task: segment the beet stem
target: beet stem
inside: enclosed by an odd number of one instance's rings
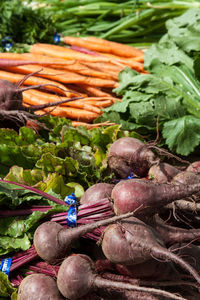
[[[64,201],[59,199],[44,192],[33,187],[29,186],[14,182],[1,179],[0,178],[0,182],[6,183],[21,187],[24,189],[31,191],[44,197],[58,204],[63,205],[67,205]]]
[[[128,212],[128,213],[117,216],[112,217],[108,219],[98,221],[94,223],[86,224],[79,227],[71,228],[70,229],[69,233],[72,238],[72,240],[74,240],[81,236],[82,236],[87,233],[90,232],[99,227],[108,225],[127,218],[134,216],[134,214],[143,206],[141,206],[132,212]],[[63,241],[63,243],[69,243],[69,237],[67,233],[66,229],[61,229],[59,232],[59,240]],[[74,235],[73,233],[74,231]]]

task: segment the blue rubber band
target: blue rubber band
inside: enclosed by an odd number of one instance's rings
[[[67,221],[67,225],[70,227],[76,227],[77,223],[76,225],[77,219],[77,210],[75,205],[74,205],[70,206],[70,207],[68,211],[66,221]]]
[[[53,36],[53,40],[56,44],[60,43],[61,39],[61,35],[57,33],[56,32]]]
[[[6,258],[2,259],[0,267],[0,271],[1,271],[6,274],[9,275],[9,273],[12,261],[12,258]]]
[[[70,205],[70,207],[68,211],[66,219],[67,223],[68,226],[71,227],[76,227],[77,223],[76,225],[77,217],[77,207],[76,209],[77,202],[77,198],[73,192],[71,195],[66,196],[64,200],[66,204]]]
[[[64,200],[66,204],[71,205],[73,205],[77,204],[77,198],[73,192],[71,195],[66,196]]]

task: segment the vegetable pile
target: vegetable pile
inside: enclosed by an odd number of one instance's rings
[[[134,297],[150,299],[194,299],[199,292],[200,278],[193,251],[190,255],[194,258],[188,260],[186,256],[181,257],[176,251],[180,249],[190,250],[190,244],[198,252],[200,233],[198,227],[198,216],[195,222],[194,212],[187,208],[195,201],[198,207],[200,186],[197,162],[189,165],[183,163],[176,166],[162,161],[167,159],[156,152],[157,147],[150,149],[148,143],[144,143],[136,137],[127,136],[115,125],[103,130],[99,129],[85,130],[85,138],[101,136],[107,137],[107,142],[101,162],[101,168],[97,168],[96,179],[89,176],[85,184],[82,169],[82,188],[77,177],[77,183],[69,181],[77,176],[60,172],[57,191],[55,184],[56,177],[52,174],[53,182],[46,190],[44,182],[34,182],[33,186],[25,184],[26,176],[30,178],[31,173],[17,166],[11,168],[4,180],[0,180],[2,214],[0,211],[1,221],[1,258],[4,266],[4,259],[12,258],[11,265],[8,271],[10,282],[5,283],[5,275],[2,271],[1,280],[6,287],[6,292],[13,297],[18,292],[18,299],[35,297],[39,295],[36,291],[40,290],[40,297],[48,292],[49,298],[88,299],[84,297],[101,297],[108,300],[110,296],[108,290],[112,289],[113,293],[120,299],[129,299],[128,292]],[[63,118],[63,124],[54,126],[52,134],[49,131],[49,138],[53,137],[59,143],[59,136],[65,127],[66,139],[62,143],[67,147],[71,147],[76,141],[70,139],[70,132],[75,134],[84,141],[84,127],[75,129]],[[113,164],[109,157],[117,157],[125,159],[129,174],[121,176],[120,165]],[[40,164],[36,164],[32,171],[39,179]],[[160,181],[158,176],[153,176],[152,167],[159,167]],[[44,118],[45,125],[49,127],[49,121],[54,121],[53,117],[48,116]],[[91,151],[91,156],[86,170],[90,171],[91,157],[95,154]],[[183,207],[176,206],[176,202],[188,204]],[[43,146],[46,152],[48,144],[44,142]],[[139,161],[149,162],[145,167]],[[51,281],[53,289],[47,289]],[[162,170],[166,176],[164,181],[162,174]],[[73,288],[72,282],[78,282]],[[171,179],[167,176],[168,171],[171,175]],[[173,215],[174,209],[173,204],[177,207]],[[23,128],[31,133],[31,129]],[[107,176],[102,179],[103,172]],[[145,268],[150,268],[146,274]],[[86,188],[90,180],[90,187]],[[80,275],[84,274],[84,281]],[[39,143],[42,145],[42,136]],[[174,283],[173,272],[176,279]],[[175,170],[174,176],[171,169]],[[114,214],[118,215],[109,219]],[[73,159],[69,158],[72,164]],[[53,146],[52,141],[49,145]]]
[[[0,55],[0,272],[0,298],[16,300],[35,299],[62,300],[104,300],[115,299],[162,300],[166,299],[189,300],[199,299],[200,287],[200,266],[199,262],[200,246],[199,214],[200,208],[200,161],[198,157],[199,133],[199,33],[200,11],[198,0],[188,3],[181,1],[124,1],[96,2],[92,0],[70,1],[27,1],[13,0],[0,4],[3,19],[0,34],[12,36],[2,39],[2,51]],[[146,50],[121,43],[131,41],[135,43],[139,38],[141,43],[157,41]],[[19,24],[19,32],[11,31],[15,22]],[[24,30],[20,29],[21,23],[30,25]],[[32,17],[41,16],[34,25]],[[54,33],[57,40],[51,41]]]
[[[111,89],[118,86],[118,73],[127,66],[143,73],[143,65],[144,55],[143,51],[133,47],[92,37],[86,40],[84,39],[67,36],[62,39],[69,46],[62,46],[39,43],[31,45],[28,53],[0,53],[0,77],[2,88],[2,105],[0,101],[0,119],[4,120],[6,114],[9,121],[9,114],[8,110],[20,110],[24,111],[29,109],[36,112],[37,115],[43,115],[48,113],[55,116],[65,117],[77,121],[72,124],[78,126],[83,122],[90,123],[102,114],[102,109],[111,105],[117,101],[121,101],[121,98],[116,98]],[[23,113],[24,120],[31,116]],[[20,122],[19,111],[15,117]],[[14,111],[10,115],[10,119],[13,119]],[[19,88],[23,84],[29,87]],[[8,87],[10,92],[4,92],[8,90]],[[1,124],[5,127],[4,123]]]

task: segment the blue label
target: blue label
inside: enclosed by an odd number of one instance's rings
[[[6,36],[6,37],[1,40],[1,41],[3,45],[3,47],[5,51],[9,51],[12,47],[13,46],[12,39],[10,36]]]
[[[135,176],[132,172],[127,178],[127,179],[131,179],[135,178]]]
[[[66,196],[64,200],[66,204],[71,205],[73,205],[77,204],[77,198],[73,192],[71,195]]]
[[[6,274],[9,275],[9,273],[12,261],[12,258],[6,258],[2,259],[0,267],[0,271],[1,271]]]
[[[4,44],[4,47],[3,47],[5,51],[9,51],[12,47],[14,45],[10,42],[6,42],[8,43]]]
[[[53,36],[53,40],[56,44],[60,43],[61,37],[61,35],[57,33],[56,32]]]
[[[76,206],[72,205],[69,209],[67,215],[66,222],[67,220],[67,225],[70,227],[74,227],[76,226],[77,216],[77,211]]]

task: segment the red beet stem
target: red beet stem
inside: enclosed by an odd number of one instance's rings
[[[67,205],[64,201],[57,198],[53,196],[42,191],[30,186],[14,182],[1,179],[0,178],[0,182],[4,183],[11,184],[17,187],[17,186],[35,193],[40,195],[58,204],[63,205]]]

